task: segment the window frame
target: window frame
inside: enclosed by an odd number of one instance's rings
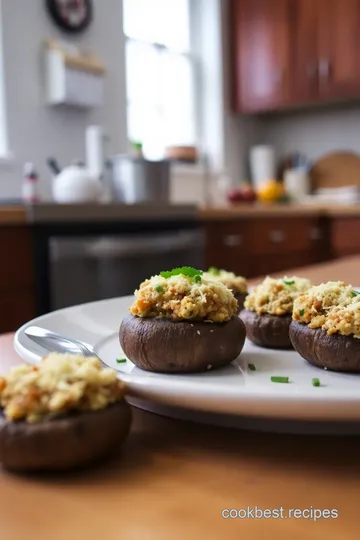
[[[141,44],[151,47],[160,51],[165,51],[183,58],[186,58],[189,63],[191,71],[192,89],[192,105],[194,117],[193,127],[194,139],[194,145],[200,148],[200,127],[201,123],[200,112],[198,105],[200,97],[200,79],[201,81],[200,65],[196,51],[195,26],[195,22],[197,15],[197,10],[195,4],[192,0],[188,0],[189,12],[189,49],[186,51],[179,51],[171,48],[165,45],[154,42],[132,38],[126,35],[123,27],[125,54],[125,62],[127,61],[126,56],[127,45],[129,42]],[[128,112],[131,105],[132,101],[128,96],[126,87],[126,99],[125,103],[126,111],[126,122],[128,125]],[[127,136],[130,141],[129,129],[127,124]]]
[[[8,131],[6,109],[5,79],[4,45],[3,40],[3,31],[2,8],[2,0],[0,0],[0,70],[1,74],[0,79],[0,165],[8,165],[12,160],[9,152],[8,141]]]

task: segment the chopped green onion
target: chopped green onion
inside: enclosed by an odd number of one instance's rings
[[[210,267],[208,270],[208,274],[209,273],[213,275],[220,275],[220,270],[218,268],[214,267]]]
[[[253,363],[249,363],[248,366],[249,370],[252,371],[256,371],[256,367]]]
[[[164,292],[164,287],[163,289],[162,285],[158,285],[158,287],[157,285],[155,289],[156,291],[156,292],[160,293]]]
[[[200,283],[201,281],[201,275],[195,275],[194,278],[193,277],[195,283]]]
[[[359,295],[360,295],[360,291],[353,290],[352,292],[352,296],[355,297]]]
[[[289,377],[283,376],[271,376],[271,382],[278,383],[289,383]]]
[[[291,285],[295,284],[295,280],[289,280],[291,281],[283,280],[283,282],[287,285]]]
[[[312,386],[316,387],[320,387],[321,385],[320,380],[317,378],[313,378],[312,381]]]
[[[299,311],[299,315],[302,316],[304,315],[305,311],[306,310],[302,309],[300,310]]]
[[[122,358],[120,359],[116,359],[116,362],[119,363],[126,363],[127,361],[127,359],[126,358]]]

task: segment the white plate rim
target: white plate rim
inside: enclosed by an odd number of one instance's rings
[[[203,387],[189,376],[185,385],[183,380],[173,375],[158,376],[137,370],[138,373],[126,374],[119,372],[119,377],[126,382],[130,396],[162,405],[181,407],[198,411],[270,419],[283,419],[325,421],[360,421],[360,375],[359,379],[359,391],[346,393],[334,391],[324,391],[309,386],[307,393],[289,390],[289,385],[271,385],[257,389],[253,387],[241,386],[241,392],[238,388],[230,387],[219,392],[219,384],[207,384]],[[36,364],[42,357],[23,332],[29,326],[35,324],[51,329],[51,322],[57,317],[70,317],[95,309],[95,312],[105,308],[108,310],[111,304],[129,305],[134,297],[129,296],[93,302],[59,310],[38,317],[20,327],[14,337],[14,349],[25,362]],[[73,335],[68,336],[86,341],[92,345],[96,345],[91,339]],[[104,334],[98,342],[115,332],[115,327],[110,334]],[[24,346],[24,336],[28,340],[31,346]],[[322,371],[315,369],[320,379]],[[123,314],[119,314],[119,325]]]

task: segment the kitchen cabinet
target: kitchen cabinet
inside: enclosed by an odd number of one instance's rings
[[[319,78],[319,94],[323,99],[360,96],[360,65],[358,52],[360,48],[360,0],[319,0],[318,5],[318,23],[319,27],[318,46]]]
[[[360,97],[360,63],[358,59],[358,52],[360,45],[360,0],[270,0],[232,0],[231,9],[231,20],[233,51],[233,107],[236,112],[251,113],[258,113],[309,104],[326,103]]]
[[[0,333],[13,331],[36,315],[35,302],[35,293],[32,251],[31,234],[29,228],[24,226],[0,226],[0,249],[2,262],[0,266]]]
[[[290,101],[294,104],[312,102],[319,100],[318,67],[318,30],[319,0],[295,0],[293,4],[292,20],[293,32],[292,36],[293,46],[293,70],[291,74],[292,81],[290,93],[291,93]]]
[[[235,109],[239,111],[248,112],[277,108],[289,100],[291,56],[291,51],[289,46],[291,34],[291,0],[233,0],[231,6],[233,56],[234,64],[234,87],[233,104]]]
[[[251,270],[250,263],[250,236],[247,229],[247,223],[243,220],[235,220],[237,221],[210,222],[205,225],[205,236],[206,240],[205,251],[205,264],[206,268],[213,266],[226,269],[230,269],[238,275],[248,275]]]
[[[332,256],[336,258],[352,255],[360,254],[360,217],[352,217],[340,216],[338,217],[333,217],[330,225],[331,229],[332,249]]]
[[[226,269],[247,277],[252,277],[271,273],[324,261],[330,259],[329,229],[327,219],[320,217],[297,216],[293,217],[261,217],[257,219],[243,219],[209,223],[205,226],[207,241],[205,254],[206,266],[214,266]]]

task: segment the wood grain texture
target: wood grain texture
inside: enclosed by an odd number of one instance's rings
[[[26,223],[26,211],[24,207],[20,206],[0,206],[0,225],[20,225]]]
[[[35,316],[35,296],[34,279],[33,256],[30,228],[28,226],[10,225],[4,225],[0,230],[0,248],[2,256],[2,262],[0,266],[0,333],[16,330],[20,326]]]
[[[357,52],[360,46],[360,0],[345,0],[341,2],[337,0],[319,0],[313,3],[317,3],[319,11],[319,32],[318,36],[319,60],[319,92],[323,100],[343,98],[354,96],[358,97],[360,90],[360,66]]]
[[[267,538],[303,540],[337,539],[357,540],[359,533],[358,501],[360,496],[360,439],[356,437],[341,437],[301,436],[258,433],[211,427],[167,419],[134,409],[134,427],[121,452],[105,466],[77,475],[19,477],[1,472],[0,493],[0,514],[2,538],[9,540],[66,540],[75,536],[80,540],[119,540],[168,540],[199,539],[218,540],[223,537],[230,540]],[[261,509],[300,508],[338,509],[339,519],[320,519],[315,523],[310,519],[221,519],[222,508],[245,508],[256,505]],[[302,270],[304,274],[315,281],[341,278],[353,283],[360,273],[360,257]],[[12,335],[0,337],[0,372],[20,362],[12,347]]]
[[[319,9],[319,3],[312,0],[295,0],[292,5],[293,46],[292,51],[293,56],[292,61],[293,66],[291,90],[291,101],[295,104],[311,102],[319,101],[318,55]]]
[[[290,70],[291,61],[290,44],[291,29],[290,20],[291,5],[289,0],[232,0],[231,15],[231,22],[235,61],[234,66],[234,75],[235,95],[234,107],[237,112],[250,112],[275,109],[287,103],[289,98]]]

